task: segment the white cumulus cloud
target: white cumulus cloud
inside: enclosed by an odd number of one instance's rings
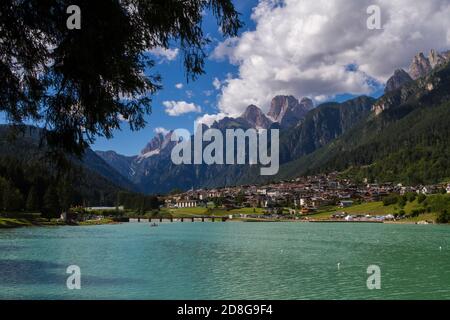
[[[154,129],[154,133],[158,134],[162,133],[161,134],[165,135],[170,132],[168,131],[170,130],[165,129],[167,128],[160,127],[158,127]]]
[[[164,60],[171,61],[175,60],[177,57],[179,53],[179,49],[178,48],[170,49],[171,48],[167,49],[162,47],[157,47],[153,49],[149,51],[149,52],[155,56]]]
[[[199,113],[197,112],[201,112],[201,107],[196,105],[193,103],[189,103],[185,101],[164,101],[163,104],[165,108],[165,111],[168,115],[173,116],[179,116],[183,114],[194,112]]]
[[[276,94],[292,94],[299,98],[304,96],[317,97],[318,102],[340,93],[369,94],[373,91],[373,82],[383,84],[396,68],[407,68],[414,55],[421,51],[427,52],[433,48],[440,50],[450,47],[450,0],[332,0],[301,1],[297,0],[261,0],[251,15],[256,25],[256,30],[244,32],[240,37],[227,40],[216,47],[213,56],[218,59],[226,59],[239,66],[239,72],[237,76],[220,81],[215,79],[215,89],[221,89],[219,108],[222,113],[234,116],[241,114],[249,104],[255,104],[268,111],[270,101]],[[382,30],[368,30],[367,25],[367,8],[371,5],[378,5],[381,9]]]
[[[209,127],[217,121],[217,122],[221,120],[226,117],[226,114],[222,113],[218,113],[220,114],[206,114],[196,119],[195,124],[196,122],[195,127],[197,127],[199,123],[207,125]]]

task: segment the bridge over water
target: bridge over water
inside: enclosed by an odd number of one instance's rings
[[[171,218],[149,218],[145,217],[131,218],[128,220],[131,222],[139,223],[152,222],[161,222],[159,223],[166,222],[214,222],[218,221],[221,222],[225,222],[230,219],[228,217],[218,216],[189,216],[191,217]]]

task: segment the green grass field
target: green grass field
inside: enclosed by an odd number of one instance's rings
[[[409,217],[401,221],[404,222],[411,223],[415,223],[421,221],[436,221],[437,215],[436,213],[424,213],[426,214],[422,214],[416,217]]]
[[[419,203],[417,199],[412,202],[407,202],[403,208],[397,204],[386,206],[381,201],[377,202],[372,202],[355,205],[347,208],[341,208],[335,207],[323,209],[316,214],[310,216],[311,218],[318,219],[329,219],[334,213],[344,212],[351,215],[362,215],[381,216],[391,214],[398,214],[403,210],[407,218],[401,221],[408,222],[417,222],[426,220],[431,221],[435,221],[438,213],[443,210],[448,210],[450,213],[450,195],[429,195],[424,203]],[[427,212],[415,217],[409,216],[416,210],[422,210],[427,208]]]
[[[229,214],[256,214],[261,215],[259,214],[264,214],[264,209],[262,208],[242,208],[238,209],[234,209],[229,211]]]
[[[177,218],[186,217],[197,216],[204,215],[208,215],[207,211],[209,211],[205,208],[201,207],[196,207],[192,208],[173,208],[175,209],[164,208],[161,210],[161,214],[167,214]]]
[[[4,218],[0,218],[0,228],[12,228],[19,227],[30,226],[32,225],[30,221],[24,219]]]
[[[383,202],[371,202],[367,203],[364,203],[359,205],[355,205],[351,207],[347,208],[343,208],[339,210],[349,214],[362,215],[369,215],[373,216],[382,215],[394,214],[396,211],[396,207],[395,205],[385,206],[384,207]]]
[[[78,224],[81,226],[98,225],[111,224],[116,223],[111,219],[101,219],[99,220],[89,220],[81,222]]]
[[[49,221],[47,219],[39,218],[34,219],[16,218],[1,218],[0,216],[0,228],[14,228],[18,227],[37,226],[47,226],[64,225],[64,222],[58,221],[55,219],[53,219]]]

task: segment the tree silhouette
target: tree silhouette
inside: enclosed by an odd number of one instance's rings
[[[168,48],[173,45],[180,49],[184,57],[184,65],[187,78],[192,79],[203,73],[205,54],[204,47],[209,41],[201,27],[204,11],[212,12],[225,36],[235,36],[241,25],[239,16],[230,0],[80,0],[1,0],[0,5],[0,111],[5,113],[10,123],[17,125],[30,121],[41,124],[45,129],[44,139],[54,148],[81,155],[89,143],[93,142],[97,136],[112,137],[113,130],[121,127],[120,118],[125,118],[133,131],[145,127],[144,115],[151,113],[151,96],[161,88],[160,75],[150,71],[154,64],[147,51],[157,48]],[[70,5],[77,5],[81,10],[81,29],[69,30],[66,24],[69,15],[65,12]]]
[[[40,209],[39,206],[39,196],[35,187],[34,186],[30,188],[28,195],[26,199],[25,207],[27,211],[32,211]]]
[[[20,211],[24,200],[22,195],[18,189],[16,189],[10,181],[6,181],[6,183],[2,183],[2,187],[1,185],[0,188],[2,191],[2,199],[1,203],[5,211],[10,212]]]
[[[54,185],[50,185],[46,191],[46,192],[44,196],[44,206],[43,215],[48,218],[55,218],[59,216],[61,210],[59,201],[56,187]]]

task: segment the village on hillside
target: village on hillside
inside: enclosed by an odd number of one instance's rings
[[[194,208],[205,208],[212,207],[225,209],[233,213],[235,218],[243,218],[272,219],[276,218],[309,220],[319,216],[322,212],[337,211],[328,218],[335,220],[352,221],[386,221],[402,219],[402,211],[396,212],[387,212],[383,215],[371,215],[351,214],[347,213],[347,209],[359,204],[380,202],[393,195],[400,197],[412,194],[417,195],[450,194],[450,184],[407,186],[391,183],[365,183],[357,184],[348,179],[339,178],[338,173],[333,173],[299,178],[293,180],[264,185],[252,185],[229,187],[214,189],[192,189],[186,192],[169,195],[164,198],[164,207],[172,212],[180,212]],[[244,209],[245,213],[239,214],[240,209]],[[230,214],[230,219],[234,216]]]
[[[192,189],[184,192],[174,191],[167,195],[154,196],[130,194],[119,195],[117,205],[113,207],[78,207],[62,214],[59,220],[74,223],[98,223],[98,221],[131,222],[158,221],[162,222],[189,221],[256,221],[261,222],[288,221],[311,222],[369,222],[374,223],[393,222],[424,224],[435,223],[446,223],[450,218],[450,184],[408,186],[392,183],[356,183],[350,179],[341,177],[339,172],[309,176],[263,185],[248,185],[209,189]]]

